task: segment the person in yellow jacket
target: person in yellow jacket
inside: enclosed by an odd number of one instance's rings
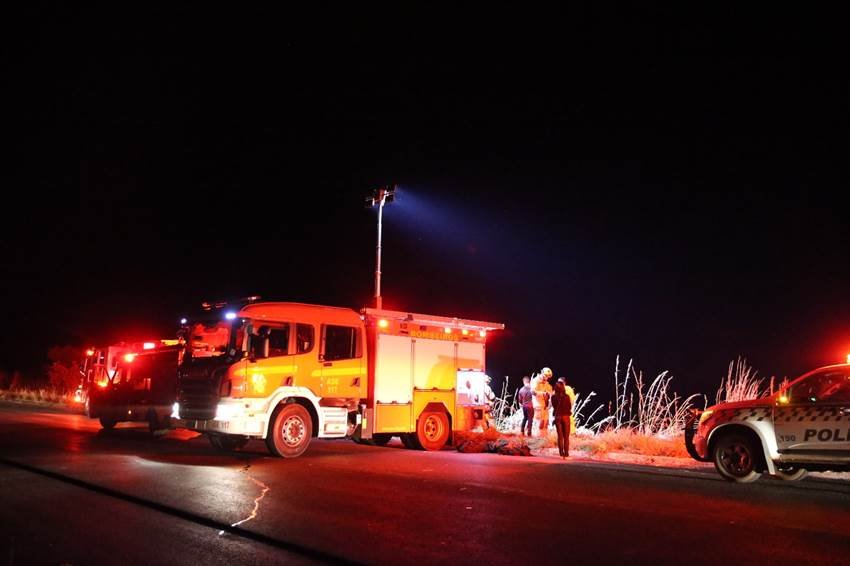
[[[553,389],[549,382],[552,375],[552,370],[545,366],[532,380],[531,384],[532,394],[532,404],[534,411],[534,428],[537,432],[537,436],[546,436],[548,429],[550,417],[549,412],[549,404]]]

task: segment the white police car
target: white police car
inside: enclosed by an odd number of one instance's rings
[[[850,358],[846,364],[823,367],[803,375],[772,396],[748,401],[724,403],[710,407],[704,411],[694,411],[686,425],[685,442],[691,456],[700,461],[713,462],[720,475],[729,481],[750,482],[759,478],[763,472],[791,481],[800,479],[809,471],[850,471]]]

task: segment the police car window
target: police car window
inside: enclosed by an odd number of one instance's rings
[[[313,325],[299,323],[296,326],[296,353],[301,354],[309,352],[313,349],[313,345],[315,341],[315,333]]]
[[[359,334],[356,328],[352,327],[328,325],[324,327],[325,336],[324,337],[325,343],[324,360],[333,360],[350,359],[358,357],[357,339]]]
[[[828,371],[813,375],[792,388],[792,400],[797,403],[850,403],[850,375],[843,371]]]

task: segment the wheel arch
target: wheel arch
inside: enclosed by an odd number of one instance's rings
[[[708,448],[708,454],[712,459],[714,456],[714,451],[717,441],[723,436],[728,434],[737,433],[745,435],[757,443],[759,448],[760,464],[764,471],[770,474],[776,474],[776,469],[774,463],[770,456],[769,449],[769,445],[764,436],[763,432],[757,428],[752,426],[745,422],[735,422],[721,425],[712,430],[709,436],[707,444]]]
[[[318,407],[318,398],[312,395],[310,391],[295,387],[282,387],[273,395],[268,407],[267,417],[264,426],[262,439],[268,438],[269,430],[272,424],[272,417],[279,406],[290,403],[296,403],[304,406],[310,415],[313,427],[312,437],[317,437],[322,423],[320,419],[321,412]]]

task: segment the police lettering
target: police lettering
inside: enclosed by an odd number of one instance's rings
[[[848,430],[842,438],[842,430],[838,429],[822,429],[818,430],[814,429],[805,429],[804,441],[808,441],[816,436],[818,441],[823,442],[846,442],[850,436],[850,430]]]

